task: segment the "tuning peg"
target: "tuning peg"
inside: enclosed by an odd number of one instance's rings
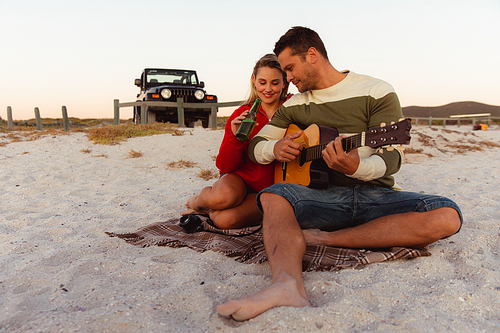
[[[394,120],[392,123],[391,121],[391,125],[394,125],[395,124]]]
[[[400,118],[399,121],[401,121],[405,120],[405,118]]]
[[[386,125],[386,123],[382,122],[380,125],[380,127],[385,127]]]
[[[404,151],[405,149],[405,147],[401,145],[400,145],[395,148],[400,151]]]
[[[379,150],[380,155],[381,154],[383,154],[383,150],[381,147]]]
[[[389,146],[388,148],[387,146],[387,151],[393,151],[394,149],[394,147],[393,146]]]

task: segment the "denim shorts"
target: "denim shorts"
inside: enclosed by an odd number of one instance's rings
[[[277,194],[288,200],[292,206],[297,220],[302,229],[316,228],[325,231],[332,231],[357,226],[384,216],[410,212],[425,212],[436,209],[446,207],[454,208],[459,213],[462,224],[464,219],[457,204],[450,199],[440,196],[395,190],[391,188],[366,184],[349,186],[345,187],[332,185],[323,190],[313,189],[299,185],[284,183],[277,183],[258,193],[257,204],[262,213],[262,207],[260,201],[260,195],[265,192]]]

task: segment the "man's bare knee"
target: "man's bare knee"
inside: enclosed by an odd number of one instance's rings
[[[265,192],[260,195],[260,200],[263,210],[266,211],[267,209],[271,209],[275,208],[276,203],[280,201],[284,201],[288,202],[286,199],[281,196],[277,194],[266,192]]]
[[[422,237],[426,239],[431,243],[438,240],[455,234],[460,229],[461,223],[460,217],[458,213],[454,208],[445,207],[422,213],[427,215],[426,218],[421,221],[421,225],[419,226],[418,231]]]
[[[261,192],[260,199],[262,202],[266,202],[273,199],[273,197],[276,197],[277,195],[273,193],[265,192],[263,192],[262,194]]]
[[[461,225],[461,221],[460,217],[458,213],[454,208],[445,207],[437,210],[440,214],[439,219],[439,228],[441,232],[444,236],[441,237],[447,237],[452,235],[456,233],[460,230]]]

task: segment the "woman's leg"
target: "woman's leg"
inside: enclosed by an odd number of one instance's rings
[[[243,202],[246,196],[247,190],[245,182],[241,178],[241,177],[235,174],[225,174],[211,186],[205,188],[197,195],[192,197],[187,201],[186,206],[189,209],[181,214],[183,215],[195,212],[203,212],[208,213],[213,210],[219,211],[238,206]]]
[[[247,195],[247,187],[243,180],[237,174],[225,174],[210,187],[206,187],[197,195],[189,199],[186,205],[188,210],[182,213],[182,215],[193,213],[206,213],[217,227],[223,229],[240,228],[256,224],[262,220],[262,215],[256,205],[256,193],[251,193]]]
[[[259,210],[256,204],[256,199],[257,193],[248,193],[241,204],[235,207],[220,211],[214,210],[210,211],[209,215],[215,226],[221,229],[226,229],[241,228],[258,224],[262,219],[262,214]]]

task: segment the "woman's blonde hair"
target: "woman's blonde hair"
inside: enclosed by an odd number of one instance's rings
[[[288,90],[289,84],[286,73],[282,70],[276,55],[274,54],[266,54],[258,60],[254,67],[250,81],[251,85],[250,94],[246,101],[242,105],[249,105],[253,104],[258,97],[257,90],[254,83],[252,82],[252,78],[256,78],[257,73],[260,68],[264,67],[275,68],[279,70],[283,75],[283,79],[284,83],[282,91],[280,97],[280,101],[283,102],[285,101],[288,95]]]

